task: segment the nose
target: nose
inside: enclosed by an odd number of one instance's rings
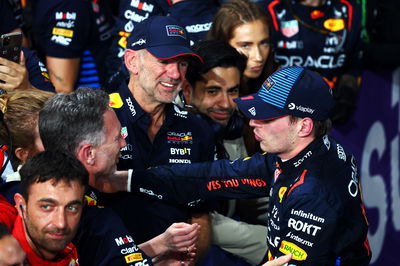
[[[167,64],[167,73],[169,78],[177,80],[181,78],[181,75],[179,66],[179,62],[175,61],[176,62],[171,62]]]
[[[249,126],[255,128],[257,125],[256,120],[252,119],[250,119],[249,124]]]
[[[232,108],[233,101],[231,97],[226,93],[220,93],[218,101],[218,106],[225,109]]]
[[[59,208],[56,212],[55,214],[54,221],[53,221],[55,226],[59,229],[63,229],[66,228],[67,224],[66,219],[66,214],[63,208]]]
[[[252,50],[250,54],[250,59],[257,62],[261,62],[263,59],[262,54],[260,48],[261,47],[255,46]]]

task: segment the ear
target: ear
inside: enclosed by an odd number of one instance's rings
[[[20,148],[16,148],[15,153],[16,157],[23,163],[25,163],[27,161],[29,153],[28,149],[19,147]]]
[[[81,145],[78,151],[76,156],[77,158],[85,167],[86,168],[93,166],[95,163],[95,150],[94,150],[92,145],[90,144],[83,144],[85,145]]]
[[[16,193],[15,195],[14,193],[14,200],[17,207],[18,212],[21,217],[25,217],[23,216],[26,209],[26,202],[22,195],[20,193]]]
[[[126,49],[124,55],[124,59],[125,65],[129,71],[131,73],[136,75],[139,71],[138,64],[139,60],[139,56],[138,52],[130,49]]]
[[[299,136],[302,137],[308,137],[312,135],[314,124],[312,119],[307,117],[305,118],[304,118],[299,121],[300,125]]]
[[[182,85],[182,91],[184,98],[186,104],[191,105],[193,94],[193,89],[189,82],[186,80],[185,79]]]

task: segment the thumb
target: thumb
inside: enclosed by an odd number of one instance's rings
[[[20,56],[20,64],[21,66],[25,66],[25,58],[24,53],[21,49]]]

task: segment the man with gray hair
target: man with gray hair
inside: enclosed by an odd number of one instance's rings
[[[108,106],[109,100],[108,96],[104,91],[87,88],[80,88],[70,94],[58,94],[47,102],[41,111],[39,117],[39,130],[44,148],[48,150],[62,151],[76,157],[84,166],[89,174],[89,187],[85,194],[87,205],[95,207],[88,207],[84,210],[79,230],[74,242],[78,250],[80,265],[118,265],[129,263],[136,265],[152,265],[151,257],[155,257],[155,261],[162,261],[171,264],[178,261],[183,264],[190,262],[190,258],[193,254],[186,251],[193,248],[198,235],[199,226],[195,224],[176,223],[171,226],[162,234],[142,244],[137,245],[121,220],[109,208],[104,208],[100,192],[110,192],[109,180],[116,170],[116,165],[119,155],[119,150],[127,144],[121,134],[121,126],[114,111]]]
[[[176,97],[184,79],[191,60],[202,61],[201,57],[194,53],[190,48],[187,33],[174,18],[161,16],[153,16],[137,24],[129,39],[124,58],[125,65],[130,75],[128,84],[122,84],[117,92],[110,94],[111,106],[115,111],[121,123],[127,146],[122,150],[118,166],[118,170],[141,169],[167,164],[190,164],[195,162],[210,161],[214,160],[214,137],[211,129],[205,121],[171,103]],[[201,224],[202,228],[197,248],[198,257],[205,253],[210,243],[209,217],[208,212],[210,207],[205,205],[196,208],[156,201],[151,197],[139,195],[130,195],[126,193],[121,193],[109,198],[107,205],[113,208],[126,223],[128,228],[139,241],[146,241],[164,231],[172,222],[189,222]],[[134,206],[122,203],[133,201],[139,203]],[[137,213],[141,214],[141,219],[137,219]]]

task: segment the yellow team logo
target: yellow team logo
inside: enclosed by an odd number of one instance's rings
[[[73,30],[66,29],[62,28],[54,27],[52,31],[53,36],[54,35],[57,35],[67,37],[71,37],[69,38],[73,37],[73,32],[74,34]]]
[[[88,206],[95,206],[97,205],[97,201],[94,199],[87,195],[85,195],[85,199],[87,203]]]
[[[112,93],[110,94],[109,95],[109,100],[110,98],[109,105],[110,107],[115,108],[121,108],[123,106],[123,102],[119,93]]]
[[[287,254],[292,253],[292,259],[300,261],[306,260],[307,256],[307,253],[302,249],[296,245],[287,241],[283,240],[279,249],[282,253]]]
[[[140,261],[143,260],[142,254],[140,253],[133,253],[131,254],[130,254],[126,256],[125,257],[126,263],[131,263],[136,261]]]
[[[342,19],[328,19],[326,20],[325,20],[323,25],[324,25],[325,28],[333,32],[339,31],[344,29],[345,27],[345,21]]]
[[[274,259],[269,249],[268,251],[268,261],[270,261]]]
[[[280,203],[282,203],[282,201],[283,197],[287,190],[287,187],[281,187],[279,190],[278,197],[279,195]]]

